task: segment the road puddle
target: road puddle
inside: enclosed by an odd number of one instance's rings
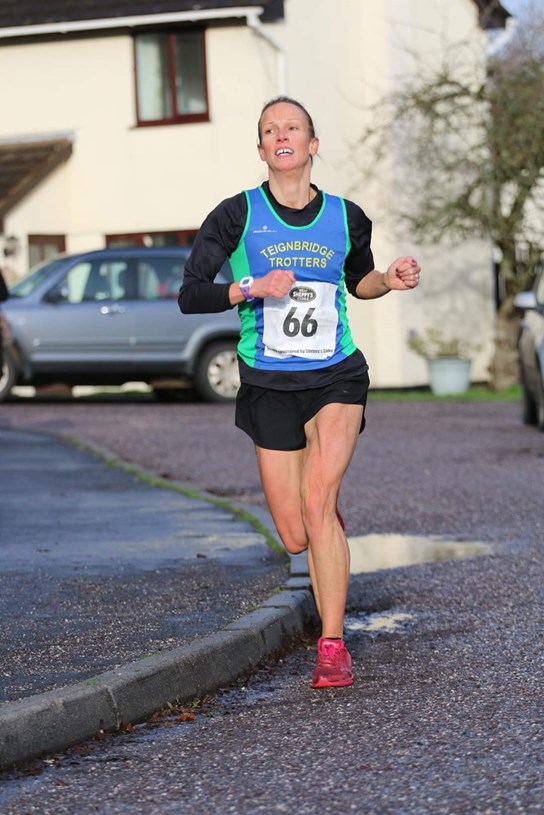
[[[368,634],[372,637],[382,633],[397,633],[406,629],[410,622],[416,618],[412,613],[393,611],[378,612],[362,616],[347,616],[345,627],[349,632],[363,632]]]
[[[493,550],[492,545],[483,542],[451,541],[437,537],[423,537],[394,534],[373,534],[364,536],[352,537],[348,538],[351,554],[351,574],[359,574],[425,563],[462,559],[491,554]]]

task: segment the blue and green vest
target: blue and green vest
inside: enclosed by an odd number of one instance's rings
[[[245,192],[248,209],[246,224],[240,241],[230,260],[235,282],[250,274],[256,279],[275,269],[291,270],[294,274],[296,282],[285,297],[258,299],[240,304],[241,336],[237,351],[247,366],[263,370],[288,371],[329,367],[348,357],[356,350],[347,321],[344,279],[344,263],[350,248],[350,243],[344,199],[323,193],[323,205],[313,222],[303,227],[290,227],[274,211],[263,189],[259,187]]]

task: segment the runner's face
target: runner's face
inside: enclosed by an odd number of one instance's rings
[[[261,142],[258,148],[260,157],[272,170],[290,170],[305,166],[309,161],[311,156],[316,155],[319,144],[318,138],[310,136],[308,119],[304,112],[295,105],[288,103],[279,103],[272,106],[265,111],[260,121]]]

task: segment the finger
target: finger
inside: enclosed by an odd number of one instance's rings
[[[403,284],[407,286],[412,288],[418,285],[420,280],[420,274],[412,272],[403,275],[399,275],[399,278]]]
[[[400,272],[403,271],[420,271],[419,265],[416,259],[412,257],[399,257],[395,263],[395,269]]]
[[[399,278],[405,282],[411,280],[419,279],[420,272],[419,267],[415,269],[413,268],[402,271],[398,273]]]

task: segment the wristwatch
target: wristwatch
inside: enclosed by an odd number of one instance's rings
[[[244,276],[239,282],[239,286],[242,294],[247,302],[251,301],[256,299],[250,295],[249,292],[250,289],[254,283],[254,278],[251,276]]]

